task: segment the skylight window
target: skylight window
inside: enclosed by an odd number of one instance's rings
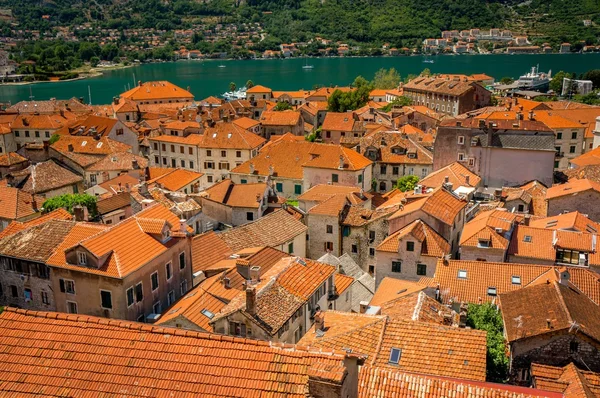
[[[97,144],[97,148],[101,148],[103,144],[102,142],[98,142]]]
[[[228,133],[228,136],[227,136],[229,140],[232,136],[232,134],[230,133]]]
[[[458,273],[458,278],[461,279],[467,279],[467,270],[459,270]]]
[[[208,318],[211,319],[214,317],[214,313],[206,309],[202,309],[204,310],[201,310],[201,313]]]
[[[516,275],[513,275],[511,278],[511,280],[512,284],[517,285],[521,285],[521,277]]]
[[[495,296],[497,295],[497,291],[496,287],[488,287],[487,294],[490,296]]]
[[[531,243],[532,241],[532,237],[529,235],[525,235],[523,239],[523,241],[527,243]]]
[[[557,220],[552,220],[548,222],[547,223],[546,228],[548,228],[556,226],[558,222]]]
[[[398,364],[399,362],[401,357],[402,351],[401,349],[392,347],[390,352],[389,363],[394,364]]]
[[[87,142],[88,141],[82,141],[81,145],[82,147],[86,146]]]
[[[213,133],[213,136],[211,137],[216,138],[217,137],[217,133]]]

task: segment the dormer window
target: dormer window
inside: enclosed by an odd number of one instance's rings
[[[465,270],[458,270],[458,278],[461,279],[467,279],[467,271]]]
[[[167,241],[170,238],[171,234],[170,230],[166,229],[165,229],[162,234],[162,238],[163,242]]]
[[[491,247],[491,241],[487,239],[479,239],[478,242],[478,247],[483,248],[487,248]]]
[[[517,275],[513,275],[511,278],[511,283],[514,285],[521,285],[521,277]]]
[[[405,153],[405,148],[399,147],[395,147],[391,149],[391,150],[393,154],[402,155]]]
[[[87,265],[87,254],[84,252],[77,252],[78,260],[78,264],[81,265]]]

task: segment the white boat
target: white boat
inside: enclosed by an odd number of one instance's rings
[[[236,100],[241,100],[246,99],[246,87],[243,87],[235,91],[225,92],[227,93],[222,94],[222,97],[229,101]]]
[[[313,65],[309,65],[307,59],[305,63],[305,65],[301,68],[306,69],[313,69],[314,67]]]
[[[221,64],[217,67],[221,68],[225,68],[226,66],[222,64]]]
[[[551,79],[551,70],[547,73],[539,72],[539,66],[532,67],[530,72],[524,75],[520,76],[517,82],[517,86],[521,89],[538,91],[541,90],[547,90]]]
[[[424,58],[423,63],[433,64],[434,62],[434,60],[432,59],[425,59]]]

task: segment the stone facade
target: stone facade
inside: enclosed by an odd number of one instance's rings
[[[50,276],[50,269],[44,264],[6,257],[0,257],[0,305],[15,307],[38,311],[56,311],[56,306]]]
[[[600,199],[600,192],[592,190],[587,190],[589,191],[581,192],[575,195],[564,195],[547,200],[548,206],[548,215],[549,217],[561,214],[565,212],[578,211],[581,213],[588,215],[591,220],[600,221],[600,208],[596,205]]]

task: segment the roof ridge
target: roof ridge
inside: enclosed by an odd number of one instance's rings
[[[567,305],[560,290],[560,285],[562,284],[558,281],[554,281],[553,285],[559,300],[561,306],[565,312],[570,324],[572,325],[575,321],[572,317]]]
[[[377,359],[380,354],[386,330],[390,321],[390,320],[389,316],[386,316],[381,332],[379,336],[377,344],[374,352],[375,352],[372,359],[371,360],[371,365],[375,365]]]

